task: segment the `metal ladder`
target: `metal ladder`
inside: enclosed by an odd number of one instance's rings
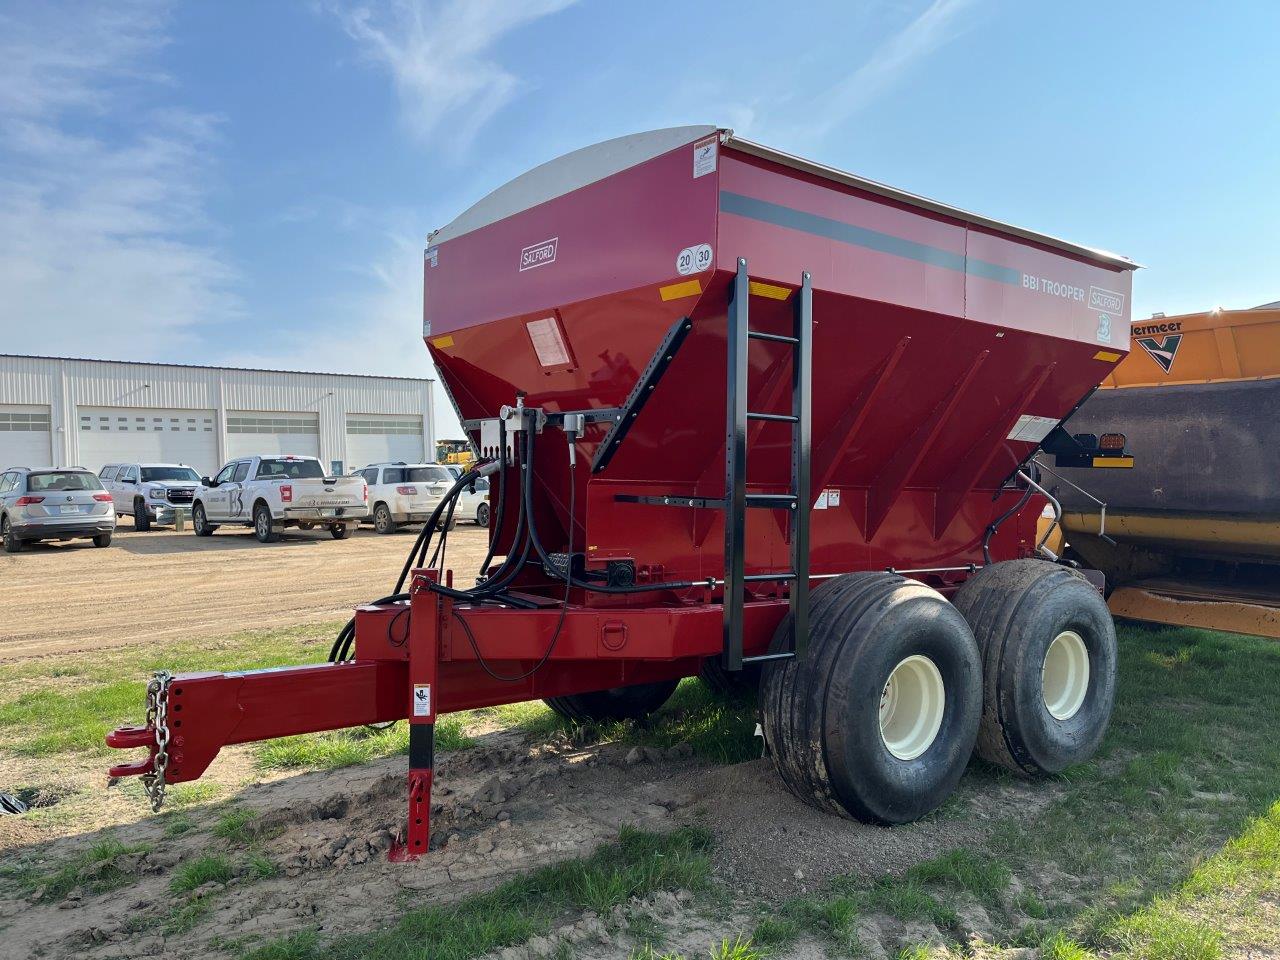
[[[728,305],[725,508],[725,545],[722,666],[729,671],[738,671],[747,663],[793,658],[802,654],[808,636],[812,353],[812,290],[810,273],[803,273],[799,289],[792,294],[794,305],[793,333],[789,336],[749,330],[748,303],[751,290],[746,258],[739,258]],[[745,588],[748,583],[790,580],[790,611],[793,627],[793,649],[744,658],[742,653]],[[747,494],[747,430],[749,421],[786,422],[792,427],[791,483],[789,495]],[[789,415],[748,411],[748,345],[751,340],[789,344],[792,349],[792,410]],[[787,510],[790,515],[790,571],[745,575],[745,516],[748,508]]]

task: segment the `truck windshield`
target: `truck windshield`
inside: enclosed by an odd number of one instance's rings
[[[33,473],[28,475],[28,492],[86,491],[103,489],[99,479],[91,473],[78,471],[53,471],[49,472]]]
[[[262,459],[256,475],[258,479],[317,479],[325,477],[320,462],[313,460],[288,459]]]
[[[162,482],[166,481],[173,482],[199,482],[200,478],[196,471],[189,467],[141,467],[141,481],[146,482]]]

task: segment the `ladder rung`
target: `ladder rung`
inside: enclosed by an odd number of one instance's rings
[[[748,575],[744,576],[744,581],[749,582],[764,582],[786,580],[790,580],[795,578],[795,573],[792,571],[785,571],[781,572],[757,574]]]
[[[790,659],[795,659],[795,653],[791,651],[781,653],[769,654],[742,658],[742,664],[766,662]]]
[[[798,500],[794,495],[786,494],[746,494],[746,506],[768,509],[781,509],[792,508]]]
[[[798,339],[793,336],[768,333],[760,331],[749,331],[747,333],[747,338],[764,341],[794,344],[798,344]]]
[[[798,423],[798,417],[787,414],[780,414],[753,412],[748,412],[747,415],[748,420],[766,421],[773,422]]]

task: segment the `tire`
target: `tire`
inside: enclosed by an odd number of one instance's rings
[[[477,507],[475,517],[475,522],[478,526],[485,527],[489,527],[490,517],[490,508],[488,502],[481,502]]]
[[[727,698],[737,698],[756,695],[761,681],[761,664],[747,664],[740,672],[727,672],[722,665],[719,657],[711,657],[704,660],[698,675],[700,680],[715,695]]]
[[[208,522],[204,505],[198,502],[193,505],[192,512],[192,525],[195,535],[201,537],[210,537],[218,527]]]
[[[957,592],[953,600],[972,628],[983,654],[984,711],[976,749],[979,756],[1023,776],[1054,774],[1092,757],[1105,735],[1114,704],[1118,656],[1114,623],[1102,596],[1078,572],[1039,559],[1020,559],[992,564],[971,577]]]
[[[93,537],[92,541],[95,548],[104,548],[110,546],[112,539],[112,533],[104,533]]]
[[[808,645],[802,658],[766,663],[760,689],[764,738],[783,782],[797,797],[820,809],[870,823],[889,825],[914,821],[936,809],[954,790],[972,754],[981,715],[981,680],[979,648],[962,616],[941,594],[924,584],[881,571],[835,577],[813,593]],[[773,642],[775,651],[790,645],[789,621],[783,621]],[[908,709],[917,698],[921,708]]]
[[[24,543],[13,531],[11,523],[8,517],[4,517],[0,522],[0,537],[3,541],[3,548],[6,553],[17,553],[22,551],[24,547]]]
[[[564,719],[580,723],[644,719],[657,710],[668,700],[678,684],[678,680],[664,681],[613,688],[595,692],[544,699],[545,704]]]
[[[301,530],[306,531],[310,531],[315,528],[315,524],[311,522],[299,522],[298,527]]]
[[[373,522],[375,531],[380,534],[387,535],[395,533],[398,528],[386,504],[380,503],[375,506],[373,517]]]
[[[259,501],[253,508],[253,525],[255,538],[261,543],[270,543],[279,540],[279,534],[274,527],[269,509],[265,503]]]
[[[331,536],[335,540],[342,540],[348,538],[351,529],[345,524],[335,524],[330,527]]]
[[[149,531],[151,525],[149,515],[145,503],[142,499],[135,499],[133,507],[133,513],[134,527],[136,531],[143,532]]]

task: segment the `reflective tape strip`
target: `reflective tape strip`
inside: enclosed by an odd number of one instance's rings
[[[790,288],[754,281],[749,282],[749,291],[751,295],[755,295],[777,300],[784,300],[788,298],[792,292]]]
[[[1121,354],[1110,351],[1098,351],[1092,359],[1109,362],[1115,362],[1121,358]]]
[[[431,344],[436,347],[442,349],[454,346],[454,338],[450,335],[445,335],[431,340]]]
[[[701,294],[702,288],[698,279],[690,280],[661,287],[659,292],[663,302]]]

